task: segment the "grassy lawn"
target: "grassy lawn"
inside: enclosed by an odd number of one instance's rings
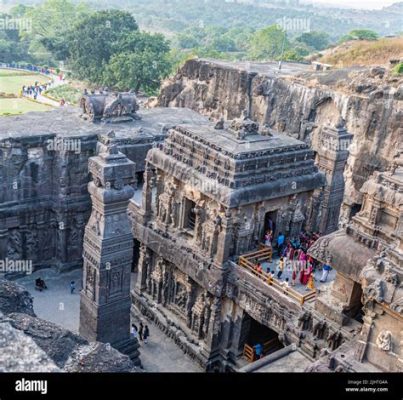
[[[22,71],[5,70],[1,69],[0,72],[0,92],[18,94],[20,90],[23,85],[32,85],[36,81],[43,83],[49,82],[50,78],[42,75],[33,73],[28,75],[26,73],[22,73]]]
[[[64,85],[62,85],[51,89],[45,92],[45,95],[49,97],[58,101],[62,99],[63,98],[67,103],[77,105],[82,95],[82,91],[68,84]]]
[[[0,115],[13,115],[25,113],[31,111],[49,111],[53,109],[52,107],[44,104],[37,103],[33,101],[28,100],[24,98],[20,98],[10,99],[0,98]]]

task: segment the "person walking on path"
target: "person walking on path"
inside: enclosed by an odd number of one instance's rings
[[[144,339],[144,343],[147,344],[148,342],[148,338],[150,335],[149,329],[147,324],[146,326],[145,324],[144,332],[144,336],[143,334]]]
[[[137,338],[138,334],[138,329],[136,325],[134,324],[132,324],[131,327],[131,337],[135,339]]]
[[[140,322],[139,329],[138,333],[140,341],[144,340],[143,339],[143,335],[144,327],[142,322]]]
[[[71,281],[70,286],[70,293],[73,294],[74,294],[75,288],[76,288],[75,285],[75,281]]]

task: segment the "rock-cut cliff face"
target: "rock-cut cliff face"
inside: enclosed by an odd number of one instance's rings
[[[319,132],[324,125],[335,125],[341,117],[345,119],[347,128],[354,136],[345,171],[345,203],[351,206],[361,203],[362,197],[359,190],[374,170],[387,169],[403,139],[403,79],[391,76],[388,71],[380,67],[366,68],[353,68],[316,72],[308,65],[285,63],[279,72],[276,63],[230,63],[207,60],[194,59],[186,62],[176,75],[164,82],[157,102],[159,106],[187,107],[214,118],[232,119],[240,116],[243,110],[248,110],[252,118],[262,124],[268,124],[271,128],[309,143],[315,151],[324,144],[319,144]]]

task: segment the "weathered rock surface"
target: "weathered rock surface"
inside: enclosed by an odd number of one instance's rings
[[[55,372],[59,371],[80,372],[132,372],[137,371],[129,357],[121,353],[107,345],[99,342],[90,343],[80,336],[60,327],[53,323],[36,317],[32,305],[32,297],[23,287],[13,282],[0,280],[0,372]]]
[[[35,314],[33,308],[33,302],[32,297],[29,293],[24,287],[20,285],[6,280],[0,279],[0,311],[7,315],[7,314],[12,313],[23,313],[35,317]]]
[[[13,313],[8,315],[8,319],[11,325],[16,329],[23,332],[27,336],[32,338],[39,347],[61,368],[63,367],[70,355],[78,346],[87,344],[87,341],[81,337],[50,322],[42,319],[19,313]]]
[[[22,332],[14,328],[8,323],[3,320],[4,316],[0,312],[0,372],[58,372],[59,369],[43,350],[29,337]]]
[[[109,345],[97,342],[87,345],[81,346],[74,351],[65,365],[64,370],[68,372],[115,372],[113,373],[136,371],[129,357],[121,353]]]

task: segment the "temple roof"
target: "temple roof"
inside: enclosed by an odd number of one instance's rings
[[[80,114],[77,108],[67,106],[44,112],[29,112],[23,115],[0,117],[0,141],[9,138],[13,138],[32,137],[45,135],[78,136],[104,134],[108,133],[112,129],[116,132],[116,141],[129,140],[144,140],[158,138],[165,136],[169,128],[177,124],[192,122],[198,123],[206,118],[191,110],[184,108],[164,108],[142,109],[137,113],[142,119],[129,121],[117,124],[110,124],[102,122],[96,123],[91,123],[80,118]]]
[[[281,134],[270,131],[264,136],[259,133],[253,125],[245,118],[247,128],[243,130],[241,124],[231,124],[230,128],[225,129],[221,125],[218,130],[211,121],[195,124],[183,124],[171,129],[165,142],[157,149],[151,150],[148,155],[148,159],[151,163],[181,180],[195,186],[195,182],[205,182],[200,191],[231,207],[286,195],[312,190],[324,184],[324,177],[314,164],[314,152],[303,142]]]

